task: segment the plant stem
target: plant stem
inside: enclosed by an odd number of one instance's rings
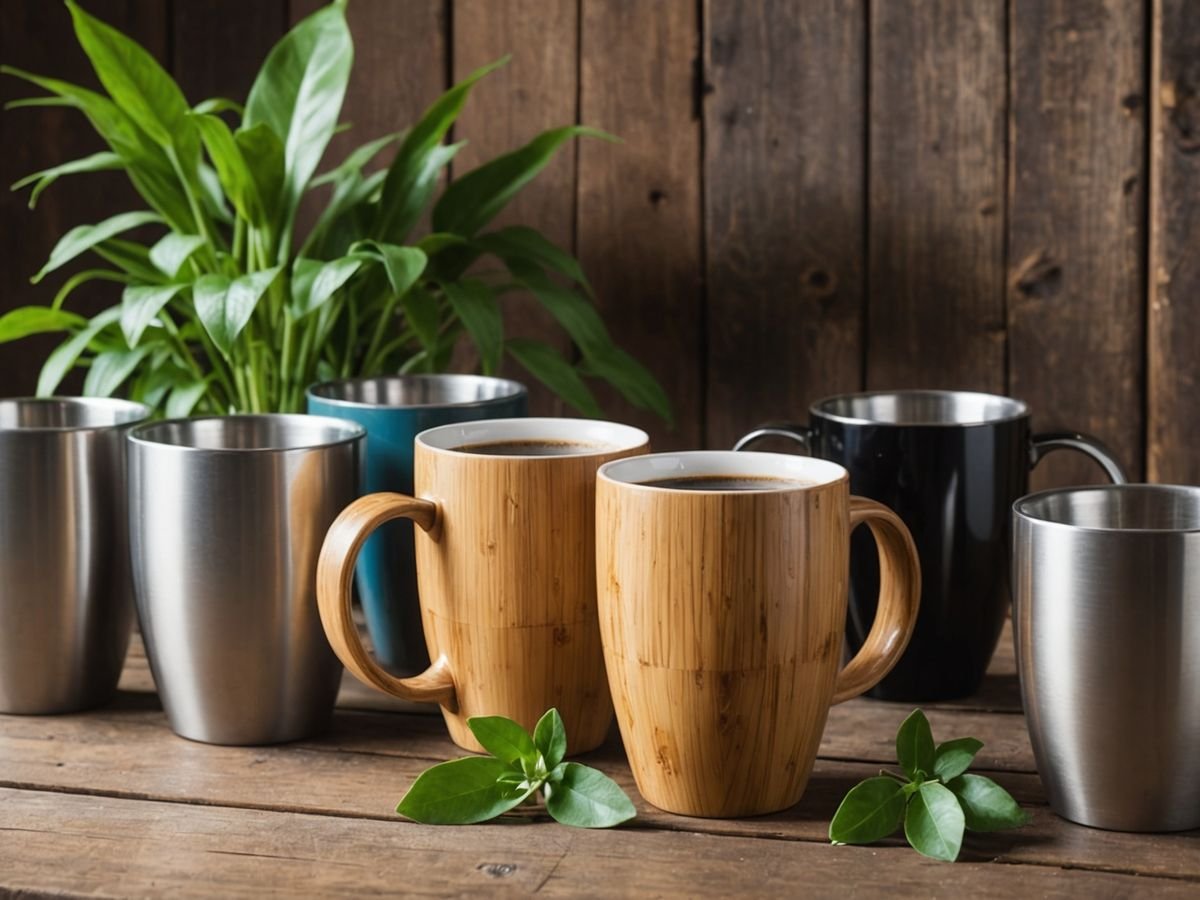
[[[364,358],[362,373],[366,375],[374,374],[377,364],[376,355],[387,329],[393,318],[397,304],[401,299],[400,295],[392,294],[386,301],[383,309],[376,322],[376,326]]]

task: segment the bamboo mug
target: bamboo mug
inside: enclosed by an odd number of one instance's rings
[[[559,708],[574,754],[595,748],[604,740],[612,715],[600,642],[596,604],[594,509],[596,472],[603,463],[647,451],[648,435],[633,427],[589,420],[521,418],[446,425],[421,432],[414,441],[414,497],[393,493],[369,494],[349,505],[329,529],[318,563],[318,604],[328,640],[348,670],[365,683],[402,699],[440,703],[452,739],[465,750],[482,750],[465,723],[470,716],[503,714],[531,730],[548,707]],[[414,520],[419,599],[426,642],[433,664],[421,675],[401,679],[387,672],[364,648],[351,615],[351,588],[357,555],[373,529],[400,517]]]
[[[870,690],[897,662],[914,630],[920,595],[920,568],[912,538],[898,516],[879,503],[850,495],[846,469],[818,459],[771,453],[693,452],[651,455],[610,463],[600,469],[597,490],[597,571],[601,639],[618,722],[638,788],[648,802],[676,814],[723,817],[765,814],[793,806],[804,793],[830,707]],[[849,533],[860,524],[868,524],[880,550],[881,590],[877,616],[864,647],[844,668],[840,668],[847,603]]]

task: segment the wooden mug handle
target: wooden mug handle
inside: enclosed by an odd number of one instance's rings
[[[397,493],[376,493],[361,497],[345,508],[333,522],[324,540],[317,566],[317,594],[319,613],[329,643],[346,668],[363,682],[379,690],[403,699],[418,702],[437,702],[453,713],[457,705],[454,681],[449,662],[443,653],[425,672],[410,678],[398,678],[382,668],[364,647],[351,613],[352,583],[356,562],[362,546],[373,531],[388,521],[407,517],[428,533],[437,524],[438,508],[434,503]]]
[[[919,560],[911,534],[900,518],[889,508],[873,500],[852,496],[850,500],[850,529],[866,522],[875,537],[880,559],[880,595],[875,619],[863,647],[837,676],[832,703],[837,704],[858,696],[874,687],[894,666],[906,649],[916,624],[921,592],[921,576]]]

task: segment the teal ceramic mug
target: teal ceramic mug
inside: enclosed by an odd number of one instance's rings
[[[347,419],[362,425],[367,430],[363,493],[390,492],[412,494],[414,438],[420,432],[436,426],[485,419],[527,416],[527,390],[518,382],[498,378],[455,374],[389,376],[367,379],[333,381],[311,386],[306,394],[308,413]],[[386,668],[399,675],[410,675],[426,670],[429,660],[422,628],[415,570],[413,527],[410,521],[398,520],[379,528],[365,543],[355,570],[356,586],[377,660]]]

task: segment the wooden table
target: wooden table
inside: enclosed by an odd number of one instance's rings
[[[959,864],[929,861],[895,840],[870,848],[830,846],[825,831],[839,800],[853,784],[894,760],[893,735],[909,707],[858,699],[832,710],[813,777],[803,801],[786,813],[750,820],[702,820],[671,816],[640,802],[617,739],[585,759],[615,777],[638,803],[639,819],[611,832],[571,829],[546,821],[455,828],[419,826],[397,818],[393,807],[415,775],[435,762],[462,755],[446,738],[440,717],[394,707],[354,683],[346,684],[332,731],[319,739],[272,748],[226,748],[191,743],[169,732],[139,644],[135,644],[115,704],[88,714],[44,718],[0,716],[0,894],[211,896],[421,894],[495,894],[684,896],[733,895],[826,896],[869,895],[960,896],[1200,897],[1200,834],[1132,835],[1086,829],[1057,818],[1047,808],[1022,717],[1010,641],[1006,635],[983,690],[968,701],[926,705],[936,739],[975,735],[985,742],[977,767],[1004,784],[1033,815],[1032,824],[1015,832],[968,836]]]

